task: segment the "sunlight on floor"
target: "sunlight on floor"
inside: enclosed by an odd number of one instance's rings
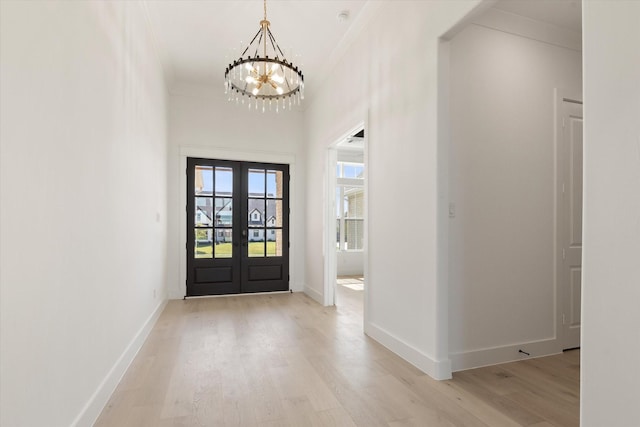
[[[340,276],[337,280],[337,285],[345,287],[357,291],[364,291],[364,278],[359,276]]]

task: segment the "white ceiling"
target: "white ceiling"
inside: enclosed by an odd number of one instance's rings
[[[494,7],[501,10],[551,24],[577,32],[582,32],[581,15],[581,0],[500,0]]]
[[[223,76],[227,64],[238,57],[259,28],[259,22],[263,16],[263,0],[143,0],[147,8],[150,22],[155,36],[170,90],[181,84],[208,88],[215,94],[218,87],[223,94]],[[289,59],[302,68],[309,93],[323,81],[323,76],[333,66],[348,44],[366,23],[382,2],[377,0],[267,0],[267,12],[273,34]],[[499,9],[556,25],[576,31],[581,31],[581,0],[500,0],[494,7]],[[338,21],[338,14],[345,10],[349,11],[349,19],[343,22]],[[292,49],[294,56],[289,56]]]
[[[224,72],[227,65],[239,56],[260,27],[259,21],[263,19],[263,0],[146,0],[149,17],[168,79],[170,89],[179,83],[204,86],[222,89]],[[271,29],[278,43],[287,57],[302,68],[308,88],[318,81],[337,55],[334,51],[357,25],[359,15],[367,4],[367,0],[304,0],[267,0],[267,17],[271,24]],[[349,10],[349,19],[343,22],[338,21],[338,13]],[[292,49],[293,57],[289,53]]]

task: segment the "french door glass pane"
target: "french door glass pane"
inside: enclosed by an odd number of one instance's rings
[[[267,227],[282,227],[283,205],[281,200],[267,200],[266,223]]]
[[[233,169],[226,167],[216,167],[215,172],[215,188],[216,196],[231,196],[233,192]]]
[[[261,169],[249,169],[248,192],[250,197],[265,197],[265,170]]]
[[[248,223],[249,227],[264,227],[265,223],[265,199],[248,199]]]
[[[214,246],[215,258],[230,258],[233,256],[233,252],[232,229],[224,229],[216,228],[215,231],[215,244]]]
[[[195,166],[195,170],[194,187],[196,195],[213,195],[213,167],[209,166]]]
[[[248,257],[265,257],[265,251],[264,230],[252,230],[248,233],[250,233],[248,245]]]
[[[212,258],[213,254],[212,246],[213,240],[213,229],[209,228],[200,228],[195,230],[194,257],[199,259],[202,258]]]
[[[233,224],[233,208],[232,210],[233,198],[221,198],[217,197],[215,200],[215,211],[214,216],[215,222],[215,226],[220,227],[220,226],[231,227]]]
[[[267,198],[283,198],[283,171],[269,170],[267,172]]]
[[[266,244],[267,252],[267,256],[271,257],[274,256],[282,256],[283,241],[282,236],[282,230],[278,229],[267,229],[267,240]]]
[[[212,209],[212,197],[195,197],[196,204],[195,215],[195,225],[199,227],[211,227],[213,224],[212,216],[213,218]]]

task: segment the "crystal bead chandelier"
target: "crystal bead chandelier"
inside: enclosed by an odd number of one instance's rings
[[[228,96],[230,101],[234,101],[238,104],[248,102],[250,110],[253,106],[257,111],[260,107],[264,113],[266,109],[286,109],[288,104],[289,109],[294,105],[299,105],[304,98],[304,78],[301,70],[286,58],[275,39],[269,27],[270,23],[267,19],[266,0],[264,0],[264,19],[260,21],[260,28],[239,58],[227,66],[225,70],[225,92]]]

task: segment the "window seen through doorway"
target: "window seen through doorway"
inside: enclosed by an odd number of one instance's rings
[[[364,172],[364,164],[360,163],[344,162],[338,162],[336,170],[337,177],[336,198],[336,246],[338,251],[359,251],[363,249],[364,224],[364,188],[363,184]]]

